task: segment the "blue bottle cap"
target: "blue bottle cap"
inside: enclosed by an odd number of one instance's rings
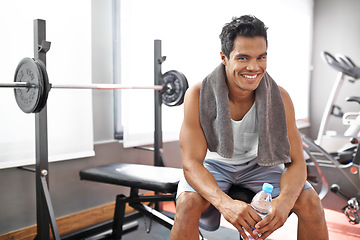
[[[262,187],[262,190],[267,193],[271,193],[273,189],[273,185],[272,185],[268,183],[264,183]]]

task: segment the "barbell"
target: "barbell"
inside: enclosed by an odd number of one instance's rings
[[[0,88],[14,88],[15,98],[18,105],[21,110],[26,113],[36,113],[41,111],[45,107],[50,89],[54,88],[65,89],[97,89],[101,90],[116,89],[152,89],[161,92],[162,98],[162,103],[168,106],[177,106],[183,103],[185,93],[188,87],[188,83],[186,77],[182,73],[175,70],[170,70],[162,75],[163,85],[145,86],[133,86],[118,84],[53,84],[49,83],[49,80],[45,65],[43,62],[38,59],[30,58],[23,58],[19,63],[15,71],[14,82],[10,83],[0,83]]]

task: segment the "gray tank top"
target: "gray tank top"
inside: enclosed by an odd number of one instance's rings
[[[218,153],[207,150],[206,159],[218,160],[226,163],[236,165],[245,163],[252,160],[257,156],[258,142],[258,127],[256,113],[256,108],[255,103],[253,105],[243,118],[242,120],[238,121],[232,120],[232,125],[234,141],[234,152],[232,158],[227,158],[221,157]]]

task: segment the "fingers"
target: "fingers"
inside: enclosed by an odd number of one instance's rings
[[[253,233],[253,232],[255,229],[255,227],[254,227],[258,222],[262,220],[262,219],[256,212],[253,208],[249,207],[248,215],[245,217],[244,218],[241,223],[242,225],[242,229],[245,229],[247,233],[248,234],[249,234],[255,239],[259,238],[258,237],[258,235]],[[246,239],[248,238],[245,232],[244,233],[242,236]]]
[[[247,235],[242,227],[241,226],[239,230],[238,228],[238,230],[241,235],[243,239],[247,240],[248,239]]]
[[[248,239],[248,235],[250,235],[255,239],[259,238],[258,237],[258,235],[253,233],[253,232],[255,229],[255,224],[262,219],[252,208],[250,208],[247,216],[243,216],[242,218],[238,219],[238,223],[240,227],[238,230],[244,239]]]
[[[263,219],[260,221],[256,223],[255,228],[255,229],[259,229],[267,225],[271,222],[273,218],[272,215],[268,214],[270,215],[268,215]]]
[[[264,240],[265,239],[276,230],[282,226],[284,226],[283,225],[285,221],[280,221],[278,220],[282,218],[274,217],[274,216],[269,214],[269,215],[255,225],[255,229],[253,232],[254,235],[257,235],[262,236],[258,239]]]
[[[247,222],[243,225],[243,229],[244,229],[247,231],[244,233],[245,235],[250,234],[253,238],[256,236],[253,236],[253,231],[256,229],[252,226],[255,224],[252,224],[252,225]]]
[[[239,232],[244,239],[248,239],[248,235],[247,234],[251,235],[254,239],[257,239],[258,237],[257,235],[253,234],[253,232],[255,229],[255,227],[254,227],[258,220],[261,220],[261,217],[258,216],[255,211],[254,219],[251,213],[250,215],[250,213],[246,216],[240,217],[235,220],[232,224]]]
[[[250,227],[250,229],[245,229],[245,227],[241,227],[239,228],[238,229],[238,230],[241,235],[243,239],[247,240],[249,235],[253,236],[252,237],[252,238],[257,239],[259,236],[253,233],[253,229],[255,229]],[[243,226],[250,226],[247,224],[245,225]]]
[[[255,227],[254,227],[258,222],[262,220],[262,218],[250,207],[248,214],[248,216],[243,219],[241,223],[242,224],[242,228],[246,230],[248,234],[249,234],[255,239],[259,238],[258,237],[258,235],[253,233],[253,232],[255,229]],[[244,222],[245,220],[245,224]]]
[[[249,234],[253,234],[251,233],[256,229],[252,226],[256,224],[256,223],[253,219],[249,220],[252,224],[252,225],[247,222],[247,221],[243,219],[245,218],[241,218],[231,224],[240,232],[240,233],[244,239],[248,239],[248,238],[245,232],[246,230]]]
[[[257,239],[258,235],[253,233],[254,230],[257,223],[262,220],[262,219],[250,205],[246,203],[238,201],[236,201],[236,204],[229,207],[224,207],[222,213],[225,219],[230,223],[239,231],[241,235],[244,239],[248,239],[247,234],[246,236],[245,230],[249,234],[255,239]]]
[[[278,225],[278,227],[277,224],[272,228],[267,229],[263,228],[264,232],[260,232],[259,229],[255,229],[253,232],[254,235],[261,236],[257,239],[260,240],[264,240],[268,237],[276,230],[282,226],[283,225]]]

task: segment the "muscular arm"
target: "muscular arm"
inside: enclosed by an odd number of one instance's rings
[[[296,125],[295,114],[293,105],[290,96],[284,89],[280,87],[286,113],[286,118],[288,134],[288,138],[290,143],[290,155],[292,162],[285,165],[285,170],[282,175],[280,183],[281,187],[281,193],[277,198],[273,200],[272,209],[269,215],[269,217],[258,223],[255,227],[259,229],[258,233],[264,233],[262,237],[267,237],[272,232],[283,225],[300,194],[304,186],[306,179],[306,165],[303,153],[302,140]]]
[[[204,198],[215,206],[219,206],[224,199],[229,198],[221,190],[218,186],[213,176],[203,167],[203,163],[207,149],[207,143],[200,124],[199,109],[199,101],[200,85],[197,85],[193,88],[192,88],[187,91],[184,103],[184,119],[180,133],[180,142],[183,168],[185,177],[189,184]]]
[[[286,203],[289,212],[293,207],[303,188],[305,183],[307,174],[306,171],[306,163],[304,158],[302,140],[300,134],[296,125],[295,114],[292,102],[289,95],[285,90],[281,88],[281,92],[283,97],[286,113],[286,117],[288,132],[288,136],[290,144],[290,155],[292,162],[285,165],[285,171],[282,176],[280,184],[281,184],[281,192],[277,200],[282,203]]]
[[[243,234],[242,225],[246,227],[250,233],[251,229],[245,221],[253,222],[257,217],[259,218],[249,205],[243,202],[233,200],[219,188],[212,174],[202,165],[207,151],[207,143],[200,124],[199,109],[199,97],[201,84],[195,86],[187,91],[184,103],[184,118],[180,133],[180,142],[182,157],[183,168],[185,177],[188,183],[205,199],[220,211],[227,220],[231,223]]]

